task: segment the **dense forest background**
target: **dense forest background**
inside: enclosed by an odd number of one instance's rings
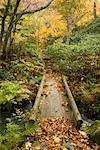
[[[85,119],[94,121],[100,119],[100,105],[99,96],[100,88],[99,80],[100,72],[99,70],[100,52],[100,1],[98,0],[40,0],[1,0],[0,3],[0,109],[1,113],[0,118],[0,149],[3,150],[16,149],[24,144],[26,140],[26,137],[30,135],[34,131],[38,128],[37,122],[29,122],[29,118],[31,113],[31,109],[34,104],[35,99],[38,88],[44,71],[47,66],[46,61],[44,57],[47,57],[50,61],[52,70],[62,75],[62,73],[68,77],[68,81],[73,94],[79,107],[80,111]]]

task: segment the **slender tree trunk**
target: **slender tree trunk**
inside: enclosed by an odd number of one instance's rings
[[[5,21],[8,14],[10,4],[10,0],[8,0],[8,3],[7,4],[5,13],[2,19],[1,27],[0,40],[0,50],[2,47],[2,43],[3,45],[2,40],[3,42],[3,37],[5,30]]]
[[[96,1],[94,1],[94,12],[93,10],[94,19],[98,18],[97,17],[96,8]]]
[[[13,30],[13,35],[11,35],[11,37],[9,39],[8,51],[8,55],[9,53],[11,57],[10,49],[12,49],[12,45],[14,40],[14,38],[16,31],[17,21],[14,25]]]
[[[67,25],[67,45],[70,45],[70,24],[69,17],[66,17]]]
[[[7,47],[8,41],[11,36],[11,34],[13,27],[13,22],[16,15],[17,10],[20,3],[20,0],[17,0],[15,8],[13,14],[10,19],[9,26],[6,34],[5,37],[3,45],[3,52],[2,59],[7,59],[8,56],[6,55],[8,54],[7,51]]]
[[[7,59],[7,57],[8,51],[7,53],[8,43],[9,39],[10,39],[13,28],[13,25],[15,20],[14,20],[16,16],[18,16],[18,20],[24,15],[29,14],[33,14],[37,12],[47,8],[54,0],[47,0],[46,4],[41,5],[41,6],[36,8],[36,9],[31,10],[29,9],[28,11],[28,9],[30,5],[29,3],[29,6],[27,8],[19,13],[17,13],[18,8],[21,0],[16,0],[16,4],[13,12],[11,18],[10,16],[10,20],[8,24],[8,28],[6,32],[6,35],[4,37],[3,44],[2,48],[3,52],[1,59]],[[5,23],[4,26],[5,28]],[[2,42],[2,37],[1,40]]]
[[[2,47],[2,43],[4,31],[5,21],[6,17],[4,16],[2,19],[1,27],[0,40],[0,50]]]

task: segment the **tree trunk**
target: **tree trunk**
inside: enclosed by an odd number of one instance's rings
[[[96,8],[96,1],[94,1],[94,12],[93,10],[94,19],[98,18],[97,17]]]
[[[12,32],[13,36],[12,34],[10,38],[9,39],[8,54],[11,52],[10,51],[10,50],[12,46],[14,39],[14,35],[15,37],[17,23],[18,21],[14,23],[13,28],[13,34]]]
[[[5,29],[5,25],[6,17],[7,17],[10,4],[10,0],[8,0],[7,7],[6,5],[6,10],[2,19],[1,27],[0,40],[0,50],[2,47],[3,43],[2,40],[3,42],[3,37]]]
[[[67,25],[67,45],[70,45],[70,24],[69,17],[66,17]]]
[[[46,4],[44,4],[41,6],[35,9],[31,10],[29,9],[28,11],[28,9],[30,5],[29,3],[29,6],[27,8],[19,13],[17,13],[17,10],[19,6],[21,0],[16,0],[16,3],[13,14],[12,15],[10,18],[10,20],[8,24],[9,25],[5,36],[2,48],[3,52],[1,59],[7,59],[8,55],[7,57],[8,54],[7,50],[8,44],[9,39],[10,39],[13,28],[13,25],[15,20],[14,20],[16,15],[17,17],[18,15],[19,19],[24,15],[29,14],[33,14],[37,12],[47,8],[54,0],[47,0]],[[9,1],[11,0],[7,0]]]
[[[20,0],[17,0],[15,8],[13,14],[10,19],[9,26],[4,40],[3,47],[3,52],[2,59],[7,59],[8,55],[7,57],[8,54],[7,51],[7,47],[8,41],[11,36],[11,34],[13,27],[13,22],[16,15],[17,10],[20,2]]]

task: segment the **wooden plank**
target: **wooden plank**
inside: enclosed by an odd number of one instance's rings
[[[76,121],[77,125],[77,128],[80,128],[83,122],[81,115],[76,104],[73,96],[67,82],[66,77],[67,76],[62,75],[62,79],[64,83],[67,94],[70,102],[71,107],[75,116]]]

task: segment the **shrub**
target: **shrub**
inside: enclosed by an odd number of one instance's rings
[[[19,123],[19,125],[13,122],[8,123],[6,127],[7,128],[5,133],[4,135],[0,135],[0,149],[5,150],[9,150],[13,149],[14,150],[18,150],[18,146],[19,148],[21,147],[24,142],[25,144],[26,138],[27,136],[31,135],[31,133],[35,132],[37,130],[38,124],[36,123],[31,122],[27,121],[28,122],[21,122],[24,123],[20,125]]]
[[[15,104],[23,99],[28,99],[30,94],[32,93],[26,88],[25,88],[19,84],[19,82],[12,81],[14,82],[10,81],[3,81],[0,85],[0,104],[11,103],[15,103]]]
[[[100,30],[100,18],[99,16],[96,20],[92,20],[83,26],[79,27],[76,29],[75,30],[73,33],[72,38],[71,36],[72,42],[72,43],[75,42],[73,43],[77,43],[81,41],[82,39],[88,35],[92,35],[90,34],[94,35],[94,38],[96,34],[97,35],[99,36]]]
[[[56,66],[59,66],[60,70],[66,72],[66,74],[70,76],[71,79],[81,80],[82,76],[84,79],[84,77],[88,79],[96,75],[99,69],[99,48],[100,50],[99,40],[98,36],[89,35],[86,37],[77,45],[74,44],[69,46],[64,44],[56,45],[49,46],[46,51],[46,52],[52,60],[53,61],[56,63]]]

